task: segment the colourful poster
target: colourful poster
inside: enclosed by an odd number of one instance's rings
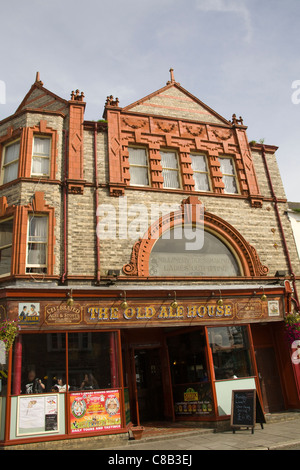
[[[108,390],[104,391],[87,392],[89,391],[75,392],[70,394],[70,421],[71,433],[98,431],[102,430],[117,429],[121,428],[121,418],[119,392],[118,390]]]

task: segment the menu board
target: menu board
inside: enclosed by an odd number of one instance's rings
[[[88,432],[121,428],[121,416],[119,390],[107,390],[103,391],[86,391],[74,392],[70,394],[70,432],[73,433]]]
[[[262,428],[265,421],[264,413],[263,413],[259,398],[255,389],[250,389],[248,390],[232,390],[232,402],[231,421],[231,425],[234,433],[234,428],[239,428],[244,426],[248,428],[252,428],[252,433],[254,433],[255,422],[259,422]]]
[[[53,394],[49,395],[34,395],[18,396],[18,412],[17,435],[25,435],[42,434],[52,432],[58,432],[58,394]]]

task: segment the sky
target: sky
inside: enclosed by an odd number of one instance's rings
[[[300,0],[126,0],[84,0],[52,0],[48,2],[40,0],[11,0],[1,4],[0,51],[0,120],[14,113],[35,80],[37,70],[46,88],[65,99],[69,99],[71,91],[77,89],[84,92],[87,104],[85,120],[97,120],[102,118],[106,96],[111,95],[119,98],[121,108],[163,87],[169,79],[169,69],[174,68],[175,81],[225,118],[231,120],[233,112],[244,119],[249,140],[264,140],[265,144],[278,146],[277,159],[288,200],[300,203],[300,36],[299,32]]]

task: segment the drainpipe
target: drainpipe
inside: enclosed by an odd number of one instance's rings
[[[289,268],[290,274],[292,278],[294,293],[295,298],[294,299],[297,309],[300,310],[299,299],[295,280],[295,276],[292,265],[286,240],[282,223],[278,206],[278,200],[275,193],[266,157],[265,147],[263,144],[262,149],[262,156],[268,179],[272,197],[273,198],[274,206],[281,234],[284,247],[285,253]]]
[[[97,261],[96,284],[100,284],[100,243],[99,238],[97,234],[97,228],[99,221],[99,216],[97,215],[98,205],[98,179],[97,158],[97,124],[95,121],[94,128],[94,161],[95,183],[95,199],[96,221],[96,259]]]
[[[68,206],[67,201],[67,160],[68,146],[67,148],[68,140],[68,135],[66,130],[63,130],[64,138],[65,155],[64,156],[64,171],[63,194],[63,215],[64,219],[63,221],[64,243],[64,264],[63,273],[61,279],[62,284],[66,281],[67,275],[67,268],[68,270],[67,261],[67,210]]]

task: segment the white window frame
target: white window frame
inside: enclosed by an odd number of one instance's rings
[[[191,163],[191,168],[192,166],[193,173],[204,174],[208,175],[207,176],[208,182],[208,188],[207,190],[195,189],[196,192],[211,192],[211,181],[209,167],[208,162],[207,155],[203,153],[198,153],[194,152],[190,154],[190,157],[194,156],[195,157],[199,157],[199,156],[204,158],[207,171],[195,170],[193,167],[193,163]],[[196,182],[194,178],[195,183],[196,185]]]
[[[48,256],[49,231],[49,219],[47,215],[41,214],[28,213],[28,221],[27,234],[26,257],[26,274],[46,274],[48,267],[48,262],[47,264]],[[47,240],[45,241],[35,241],[29,240],[30,217],[42,217],[46,219],[47,223],[46,234],[47,232]],[[45,254],[46,263],[44,264],[32,264],[28,263],[29,247],[30,244],[41,244],[46,245]],[[40,269],[42,271],[35,271],[36,269]],[[30,271],[32,268],[34,271]]]
[[[19,153],[18,158],[10,162],[5,164],[5,156],[7,148],[18,143],[19,143],[19,147],[20,145],[20,139],[17,139],[13,141],[8,143],[3,146],[2,157],[1,179],[1,185],[3,184],[7,184],[14,180],[18,178],[19,166],[20,152],[20,146],[19,148]],[[4,183],[4,179],[6,168],[13,164],[17,163],[18,161],[18,167],[17,174],[16,178],[13,179]]]
[[[52,140],[51,137],[39,135],[33,135],[32,152],[31,173],[31,177],[40,177],[49,178],[50,174],[50,164]],[[40,139],[44,139],[49,141],[49,155],[41,155],[36,153],[35,155],[34,150],[34,146],[35,140],[36,138]],[[47,174],[39,173],[33,173],[33,169],[34,159],[37,158],[42,158],[46,160],[47,158],[48,162],[48,172]]]
[[[234,158],[231,156],[227,155],[223,155],[218,157],[220,163],[221,165],[221,160],[224,159],[231,160],[233,169],[233,174],[225,173],[223,173],[220,167],[220,171],[222,172],[222,176],[222,180],[225,186],[225,183],[223,179],[223,177],[229,177],[234,178],[236,186],[236,192],[227,192],[224,186],[224,193],[226,194],[230,194],[234,195],[235,194],[239,194],[240,192],[237,174]]]
[[[0,251],[4,249],[10,248],[11,247],[12,249],[13,241],[13,226],[12,228],[12,241],[11,243],[6,245],[0,246]],[[11,253],[11,257],[10,270],[6,273],[0,274],[0,277],[3,277],[11,274],[11,267],[12,259],[12,255]],[[11,220],[13,221],[13,217],[9,217],[0,221],[0,227],[1,225],[1,224],[6,222],[10,220]]]
[[[163,183],[163,188],[166,189],[177,189],[177,190],[182,188],[181,175],[179,162],[178,153],[176,150],[172,149],[161,149],[160,151],[160,155],[163,153],[172,153],[175,155],[177,163],[177,167],[176,169],[174,168],[164,167],[161,160],[162,171],[162,175],[164,170],[169,171],[177,172],[178,178],[178,187],[175,187],[165,186],[165,177]]]
[[[130,163],[130,158],[129,161],[129,173],[131,168],[143,168],[147,169],[148,184],[140,184],[134,183],[130,185],[135,186],[148,187],[151,185],[151,181],[149,167],[149,158],[148,151],[146,147],[141,147],[129,145],[128,148],[128,155],[130,151],[130,149],[138,149],[145,150],[147,165],[131,164]]]

